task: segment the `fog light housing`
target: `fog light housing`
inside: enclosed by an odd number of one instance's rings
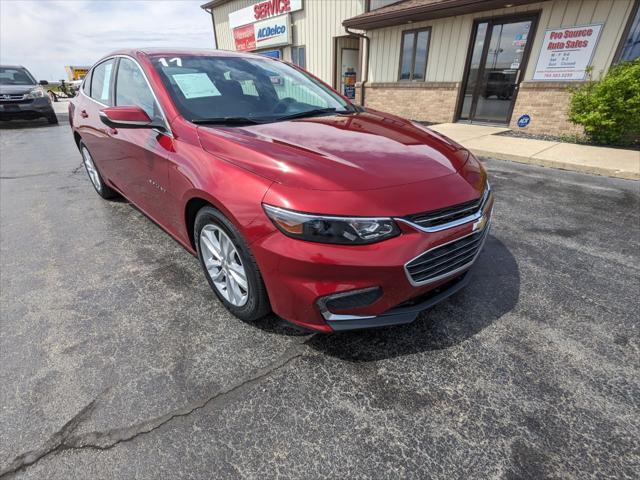
[[[336,310],[352,309],[365,307],[372,304],[382,296],[382,288],[378,286],[372,287],[333,294],[319,298],[316,302],[321,313],[326,320],[333,320],[337,317],[348,317],[349,315],[338,314],[332,313]],[[353,318],[372,318],[368,316],[355,316],[354,314]]]

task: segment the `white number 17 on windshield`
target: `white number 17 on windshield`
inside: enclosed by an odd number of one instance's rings
[[[175,63],[177,67],[182,67],[182,62],[181,58],[177,57],[172,58],[168,61],[167,62],[166,58],[163,57],[159,59],[159,61],[164,67],[168,67],[170,62]]]

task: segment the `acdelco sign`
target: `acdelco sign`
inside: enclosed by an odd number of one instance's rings
[[[282,35],[286,35],[287,29],[286,25],[282,24],[277,24],[273,26],[268,26],[261,28],[257,32],[257,41],[259,42],[263,41]]]
[[[276,17],[261,21],[255,23],[234,28],[233,32],[236,50],[241,51],[250,51],[270,47],[286,45],[291,43],[290,28],[290,15],[282,15]]]
[[[233,29],[249,24],[279,16],[302,9],[302,0],[264,0],[253,5],[230,13],[229,16],[229,27]]]

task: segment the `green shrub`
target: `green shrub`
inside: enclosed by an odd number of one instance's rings
[[[586,134],[592,142],[600,144],[628,145],[640,142],[640,58],[633,61],[624,63],[614,67],[599,81],[595,82],[590,79],[586,84],[572,90],[569,111],[569,121],[583,126]]]

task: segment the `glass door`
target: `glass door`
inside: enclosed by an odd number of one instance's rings
[[[476,24],[473,42],[468,63],[459,116],[460,120],[505,124],[509,122],[515,101],[518,87],[526,66],[535,20],[534,16],[482,21]]]

